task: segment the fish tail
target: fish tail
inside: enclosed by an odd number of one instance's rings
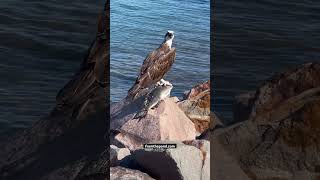
[[[147,114],[147,111],[146,110],[142,110],[142,111],[136,114],[133,119],[140,119],[144,118]]]

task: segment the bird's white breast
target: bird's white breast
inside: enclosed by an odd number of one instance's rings
[[[168,49],[171,49],[172,43],[172,39],[170,39],[166,41],[166,45],[170,48]]]

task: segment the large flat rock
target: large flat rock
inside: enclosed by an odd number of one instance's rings
[[[207,141],[201,141],[195,140],[182,143],[180,142],[157,142],[158,144],[167,143],[177,143],[177,148],[173,149],[169,149],[162,151],[157,151],[140,149],[133,152],[133,158],[143,170],[157,179],[166,180],[166,179],[185,180],[210,180],[210,143]]]
[[[196,135],[196,131],[193,123],[178,106],[176,102],[177,98],[167,98],[159,104],[158,108],[149,110],[145,118],[137,119],[133,119],[134,116],[140,109],[136,102],[128,103],[119,102],[125,104],[127,104],[119,108],[119,104],[115,104],[115,107],[111,110],[115,115],[111,117],[111,129],[119,131],[111,140],[115,139],[122,144],[132,150],[136,149],[144,143],[155,141],[168,140],[173,141],[177,141],[190,140],[195,139]]]

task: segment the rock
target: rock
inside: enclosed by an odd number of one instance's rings
[[[224,126],[224,124],[223,124],[221,119],[215,114],[217,113],[211,112],[210,115],[211,120],[210,118],[210,124],[209,128],[211,129],[220,128]]]
[[[84,165],[82,169],[77,174],[75,178],[75,180],[97,180],[102,179],[100,180],[105,180],[109,179],[110,173],[110,172],[109,149],[106,149],[101,153],[97,155],[93,158],[89,159],[83,159],[82,162],[84,162]]]
[[[75,179],[77,175],[81,170],[85,166],[86,162],[80,160],[73,164],[69,164],[63,167],[60,167],[52,171],[47,174],[45,174],[42,178],[41,176],[41,180],[56,180]],[[73,173],[70,173],[71,172]]]
[[[181,179],[186,180],[191,180],[210,179],[210,166],[209,162],[210,156],[210,151],[208,151],[210,145],[208,141],[196,141],[186,141],[185,144],[178,142],[173,142],[177,144],[177,149],[168,149],[164,151],[149,151],[142,149],[137,150],[132,153],[135,160],[143,170],[149,174],[157,179],[173,179],[177,180]],[[157,142],[157,144],[170,143],[169,142],[161,142]]]
[[[175,98],[167,98],[161,102],[157,108],[149,110],[147,116],[141,119],[132,119],[137,112],[141,109],[139,99],[135,102],[129,102],[123,101],[111,108],[111,122],[110,124],[111,130],[118,131],[120,132],[114,136],[114,139],[109,140],[112,142],[116,140],[131,150],[134,150],[140,147],[144,143],[155,141],[168,140],[173,141],[177,141],[190,140],[195,139],[196,133],[194,125],[190,120],[178,106],[175,102]]]
[[[0,179],[6,180],[25,179],[66,179],[71,180],[77,178],[79,173],[84,171],[91,166],[90,159],[94,159],[106,150],[108,142],[104,141],[103,136],[108,128],[106,125],[106,112],[109,108],[106,103],[108,98],[105,94],[110,90],[107,86],[109,81],[107,76],[101,76],[109,71],[109,38],[107,32],[105,40],[97,36],[89,49],[86,57],[83,61],[79,70],[65,86],[59,92],[56,99],[56,106],[52,112],[46,117],[37,122],[31,127],[17,134],[1,144],[0,155]],[[108,13],[103,13],[99,22],[98,34],[104,31],[108,32],[109,26],[109,20]],[[100,158],[97,162],[105,165],[109,165],[109,153],[108,151],[106,160]],[[96,173],[88,169],[88,175]],[[107,0],[106,11],[108,11],[109,7]],[[104,175],[109,173],[104,171]],[[102,25],[105,21],[105,26]]]
[[[210,127],[210,84],[208,80],[207,82],[203,83],[200,84],[194,87],[190,90],[182,101],[177,103],[182,110],[191,120],[195,125],[196,131],[200,134]]]
[[[201,140],[206,140],[210,141],[214,131],[220,128],[224,127],[224,125],[218,116],[213,112],[210,113],[211,117],[209,127],[209,129],[207,129],[200,134],[200,135],[195,138]]]
[[[184,99],[194,99],[198,97],[196,96],[198,96],[204,92],[209,90],[210,92],[210,81],[205,81],[207,82],[201,83],[195,86],[190,90],[185,93],[185,95]]]
[[[129,149],[125,148],[119,148],[113,145],[110,145],[110,164],[111,166],[115,166],[119,165],[121,160],[123,160],[123,159],[131,154]]]
[[[293,70],[278,74],[273,76],[264,83],[255,93],[254,97],[249,97],[250,101],[247,108],[242,111],[236,111],[239,117],[234,119],[247,119],[247,117],[253,117],[277,107],[281,103],[290,98],[296,96],[305,91],[320,86],[320,63],[306,63],[302,67]],[[237,108],[241,110],[241,107],[235,107]]]
[[[235,99],[233,105],[233,120],[231,124],[241,122],[248,119],[250,115],[255,98],[256,91],[252,91],[250,92],[241,94],[235,97]]]
[[[214,139],[211,140],[211,141],[213,149],[213,154],[211,158],[212,159],[211,163],[212,171],[211,178],[214,180],[230,180],[234,179],[239,180],[250,180],[250,179],[241,168],[238,161],[228,152],[223,148],[223,146]]]
[[[110,178],[109,179],[110,174],[109,169],[110,166],[108,158],[109,158],[108,150],[106,150],[102,152],[102,153],[91,159],[84,159],[78,160],[74,162],[70,162],[66,165],[60,167],[55,170],[50,172],[50,173],[44,175],[41,179],[42,180],[96,180],[109,180]]]
[[[197,148],[201,151],[202,155],[202,159],[203,163],[201,174],[201,180],[210,180],[210,142],[206,140],[193,140],[191,141],[184,141],[183,143],[187,145],[191,145]]]
[[[149,176],[145,173],[139,172],[141,171],[126,168],[122,167],[111,167],[110,170],[110,180],[126,180],[124,179],[131,180],[155,180]]]
[[[234,164],[239,165],[244,172],[252,179],[296,179],[300,177],[320,177],[320,154],[319,154],[320,140],[320,65],[315,63],[311,64],[309,63],[296,70],[287,72],[279,76],[274,77],[267,81],[264,85],[256,91],[254,100],[251,107],[251,112],[249,119],[223,129],[219,129],[215,132],[212,140],[215,148],[221,146],[220,150],[234,159]]]

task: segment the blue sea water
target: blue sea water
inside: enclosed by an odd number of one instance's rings
[[[320,62],[320,1],[316,0],[293,0],[287,1],[265,0],[258,1],[250,0],[245,0],[241,1],[233,0],[224,1],[215,0],[214,7],[214,57],[213,66],[214,86],[213,107],[216,112],[221,115],[223,119],[230,122],[232,119],[232,107],[234,96],[258,88],[264,81],[275,73],[280,72],[297,67],[306,62]]]
[[[85,55],[88,48],[95,36],[97,25],[97,18],[103,7],[105,1],[74,0],[76,1],[52,0],[41,1],[35,0],[1,0],[0,3],[0,138],[3,133],[14,132],[18,129],[28,127],[34,122],[48,115],[55,105],[55,97],[58,91],[68,82],[79,67]]]
[[[111,1],[111,20],[110,24],[111,38],[110,44],[111,56],[111,88],[110,97],[112,101],[118,101],[125,97],[129,88],[133,85],[141,65],[147,55],[161,44],[167,30],[172,30],[176,33],[173,45],[176,49],[176,60],[171,70],[164,78],[170,81],[174,86],[171,95],[177,96],[181,96],[185,90],[189,90],[193,86],[210,78],[210,0],[188,0],[184,1],[174,0],[152,1],[142,0],[137,1],[131,0],[118,0],[116,1]]]

